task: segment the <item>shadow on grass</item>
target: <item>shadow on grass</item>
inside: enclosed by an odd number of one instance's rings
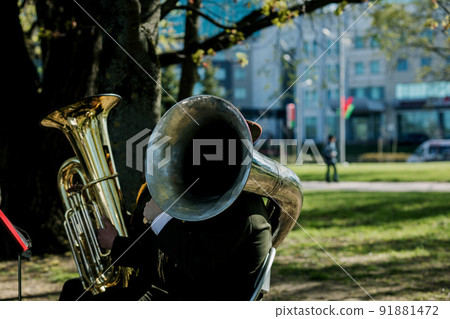
[[[448,270],[448,264],[436,262],[431,257],[414,257],[406,258],[348,265],[342,265],[347,272],[375,299],[388,299],[394,297],[413,299],[412,294],[440,292],[450,286],[450,280]],[[282,300],[312,300],[342,300],[354,298],[366,300],[371,298],[336,264],[321,267],[316,265],[312,266],[303,266],[299,261],[285,264],[277,262],[273,268],[272,282],[277,285],[284,284],[292,288],[287,292],[280,291],[275,298]]]
[[[56,299],[54,298],[55,296],[59,296],[60,295],[60,291],[54,291],[56,292],[51,292],[39,294],[29,295],[22,296],[22,300],[27,300],[42,299],[46,300],[51,298],[50,297],[54,297],[52,299]],[[18,297],[10,297],[12,298],[8,298],[0,299],[0,301],[17,301],[18,299]]]
[[[404,238],[406,239],[399,239],[383,240],[374,242],[366,243],[362,245],[342,245],[342,243],[335,243],[331,242],[326,245],[328,250],[331,250],[343,252],[350,252],[353,254],[364,255],[372,253],[377,253],[375,254],[397,251],[412,251],[416,249],[423,249],[433,254],[440,250],[436,248],[450,247],[450,240],[432,238],[424,236],[419,237],[414,237],[414,239]]]

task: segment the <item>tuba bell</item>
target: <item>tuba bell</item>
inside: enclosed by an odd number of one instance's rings
[[[207,95],[201,95],[188,98],[178,103],[165,113],[153,131],[147,147],[146,180],[152,197],[161,209],[173,217],[188,221],[199,221],[214,217],[229,207],[243,191],[257,194],[268,199],[267,204],[273,235],[272,245],[276,248],[293,228],[299,216],[302,207],[303,197],[301,182],[296,174],[286,167],[254,150],[251,132],[245,119],[236,107],[224,99]],[[200,151],[200,147],[205,147],[206,151]]]
[[[127,286],[131,270],[129,268],[112,266],[109,250],[104,250],[99,246],[96,233],[97,229],[103,227],[102,216],[106,216],[116,228],[120,236],[127,236],[127,231],[123,216],[125,212],[122,195],[110,145],[107,126],[107,118],[109,111],[121,101],[120,95],[106,94],[89,97],[69,105],[60,108],[50,114],[41,121],[41,125],[61,130],[69,140],[77,157],[67,160],[61,167],[58,174],[58,188],[65,210],[64,225],[77,269],[85,289],[89,289],[94,295],[104,291],[109,287],[118,285]]]

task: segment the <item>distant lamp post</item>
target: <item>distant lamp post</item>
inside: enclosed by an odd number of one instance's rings
[[[345,48],[346,44],[350,43],[350,39],[347,38],[345,33],[340,36],[339,42],[339,84],[340,106],[340,117],[339,126],[340,130],[339,135],[339,144],[340,162],[342,163],[346,162],[346,129],[345,124],[346,116],[345,118],[346,98],[346,71]],[[322,32],[328,38],[334,39],[337,37],[328,29],[323,27]]]

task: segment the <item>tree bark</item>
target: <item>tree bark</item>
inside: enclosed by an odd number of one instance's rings
[[[99,22],[108,34],[103,33],[103,47],[100,66],[100,79],[99,92],[107,92],[119,94],[123,99],[121,103],[113,109],[109,117],[109,130],[115,163],[119,174],[119,178],[127,209],[132,210],[140,185],[145,182],[144,173],[139,171],[134,167],[126,167],[126,156],[136,156],[136,150],[131,154],[126,154],[126,141],[145,129],[153,129],[160,115],[161,92],[160,81],[160,68],[158,58],[156,54],[156,46],[158,38],[158,25],[160,17],[159,1],[155,0],[129,1],[124,0],[111,2],[112,1],[103,0],[101,15]]]
[[[8,44],[7,49],[3,51],[3,60],[5,64],[3,71],[4,82],[1,87],[5,103],[0,110],[0,185],[2,196],[1,208],[8,217],[12,223],[28,232],[33,241],[33,251],[42,252],[48,249],[58,250],[63,247],[60,231],[55,230],[55,221],[60,220],[61,210],[56,206],[58,197],[56,192],[55,181],[56,171],[48,166],[52,159],[45,154],[45,146],[46,136],[39,126],[39,120],[42,113],[42,100],[38,93],[39,83],[38,75],[26,47],[22,28],[19,21],[17,2],[8,1],[3,5],[2,16],[2,21],[7,23],[8,29],[3,39]],[[0,259],[16,257],[18,249],[15,243],[8,239],[9,235],[5,231],[0,231]],[[46,183],[52,181],[52,186]]]
[[[192,55],[196,52],[196,48],[198,44],[199,16],[195,11],[186,11],[184,45],[184,53],[185,59],[183,59],[181,66],[181,74],[179,88],[178,101],[186,98],[192,96],[195,83],[197,82],[199,77],[197,71],[198,66],[196,61],[193,60]],[[193,0],[192,6],[196,9],[199,9],[201,4],[201,0]]]

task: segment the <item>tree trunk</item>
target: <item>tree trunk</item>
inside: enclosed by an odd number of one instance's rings
[[[135,160],[136,150],[128,155],[126,151],[126,141],[145,129],[153,129],[160,115],[161,92],[160,85],[160,68],[156,52],[159,18],[160,12],[158,0],[127,1],[123,0],[114,2],[102,0],[103,8],[99,22],[108,33],[103,33],[103,49],[100,61],[100,79],[99,92],[105,93],[109,92],[119,94],[124,100],[112,111],[109,117],[109,130],[113,151],[114,158],[124,196],[126,206],[130,211],[134,204],[139,188],[145,181],[143,172],[138,171],[136,166],[127,167],[126,162],[127,156],[132,156]]]
[[[48,163],[52,161],[44,153],[45,134],[39,126],[39,119],[42,113],[42,101],[38,93],[39,82],[36,70],[26,48],[23,31],[19,21],[17,2],[8,1],[3,5],[2,15],[3,21],[7,23],[8,31],[4,35],[4,40],[9,46],[3,53],[3,60],[6,64],[4,69],[3,76],[6,80],[2,85],[4,103],[0,111],[0,184],[2,195],[2,202],[0,207],[15,225],[27,231],[33,240],[34,251],[38,252],[50,248],[58,249],[62,247],[61,238],[54,232],[55,220],[61,217],[61,211],[56,208],[57,195],[56,191],[54,170],[46,170]],[[0,259],[16,257],[17,248],[16,244],[5,238],[10,236],[5,232],[0,230]],[[45,183],[52,181],[52,188]]]
[[[186,58],[183,60],[181,68],[181,75],[180,79],[178,101],[179,101],[193,95],[194,85],[198,81],[197,62],[193,60],[192,56],[195,52],[191,49],[198,45],[198,37],[199,23],[198,14],[193,11],[186,11],[185,31],[184,42],[184,49]],[[199,9],[201,4],[201,0],[194,0],[192,5],[195,9]]]

